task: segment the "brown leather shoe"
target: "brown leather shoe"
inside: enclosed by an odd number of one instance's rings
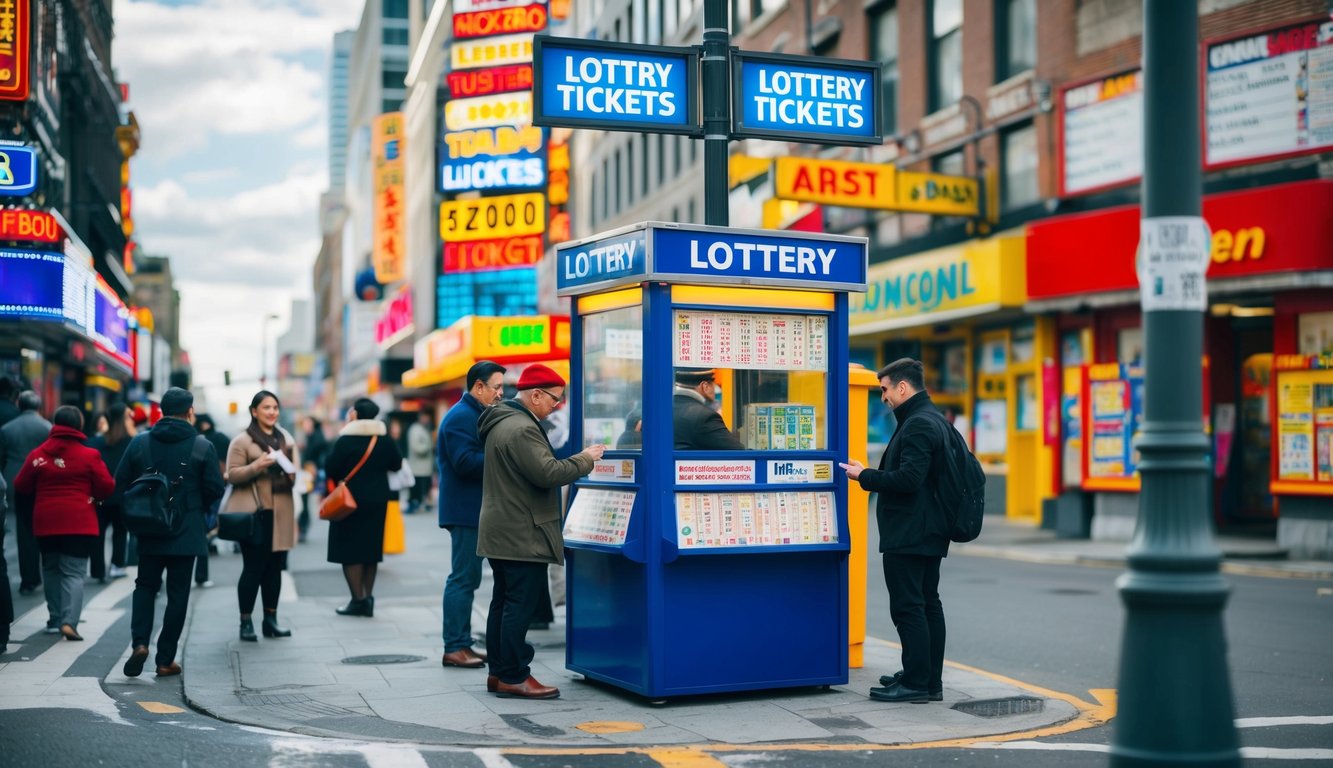
[[[167,666],[158,666],[156,670],[156,675],[159,677],[174,676],[182,674],[182,668],[179,663],[173,662]]]
[[[487,692],[496,693],[498,689],[499,679],[496,675],[488,675],[487,680]]]
[[[482,655],[474,651],[470,647],[461,649],[457,651],[443,654],[442,659],[442,666],[448,667],[475,668],[480,668],[486,665],[486,658]]]
[[[543,685],[530,675],[522,684],[508,684],[497,680],[495,695],[502,698],[551,699],[558,698],[560,694],[559,688]]]

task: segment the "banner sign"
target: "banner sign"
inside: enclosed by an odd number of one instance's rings
[[[1136,181],[1142,173],[1143,138],[1142,134],[1143,104],[1142,71],[1136,70],[1066,89],[1060,96],[1060,195],[1065,196],[1086,193]]]
[[[778,157],[775,162],[775,198],[850,207],[891,209],[894,196],[895,167],[890,165],[839,161],[800,157]]]
[[[466,98],[518,91],[530,90],[533,85],[533,68],[531,64],[518,64],[486,69],[466,70],[448,73],[446,82],[451,98]]]
[[[506,238],[527,235],[539,235],[545,231],[545,197],[540,193],[521,194],[444,202],[440,208],[440,238],[446,242],[459,242]]]
[[[492,191],[510,189],[539,189],[546,185],[546,175],[544,157],[540,154],[535,154],[524,151],[513,156],[495,159],[443,160],[440,165],[439,192],[454,193],[477,190]],[[447,155],[447,150],[442,147],[441,156]]]
[[[739,85],[733,89],[733,137],[742,138],[753,137],[797,142],[854,145],[879,145],[883,143],[880,73],[880,63],[812,57],[734,51],[732,55],[733,81]]]
[[[696,112],[698,79],[697,74],[697,48],[640,45],[537,35],[534,42],[535,87],[534,124],[550,126],[582,127],[609,130],[696,134],[699,130]]]
[[[1206,78],[1205,98],[1207,125],[1206,166],[1214,166],[1316,152],[1333,147],[1333,22],[1326,18],[1207,45],[1205,58]]]
[[[59,320],[64,319],[64,269],[66,257],[62,254],[9,250],[0,250],[0,317],[20,317]]]
[[[542,236],[538,235],[526,235],[517,237],[463,242],[446,242],[443,247],[443,272],[448,273],[489,271],[517,267],[531,267],[540,261],[544,253]]]
[[[30,91],[30,55],[29,51],[32,26],[29,19],[29,0],[4,0],[0,5],[0,100],[26,101]]]
[[[899,171],[896,180],[896,192],[893,210],[945,215],[975,217],[980,215],[979,186],[977,179],[939,174]]]
[[[771,231],[647,222],[556,246],[557,294],[562,295],[586,293],[591,286],[599,289],[649,280],[666,280],[685,283],[793,287],[810,290],[866,290],[868,247],[866,238],[784,232],[780,236]]]
[[[483,97],[464,99],[456,99],[446,102],[444,111],[446,127],[451,131],[459,131],[478,128],[506,125],[526,125],[532,123],[533,113],[532,93],[524,91]]]
[[[546,28],[548,20],[547,8],[542,2],[530,5],[470,12],[461,12],[455,9],[452,19],[453,25],[453,35],[456,40],[462,39],[529,32],[540,32]]]
[[[37,153],[35,148],[13,142],[0,141],[0,196],[25,196],[35,191],[38,179]]]
[[[64,232],[54,216],[44,211],[25,209],[0,209],[0,240],[18,240],[57,243],[64,239]]]
[[[393,112],[378,116],[372,125],[373,219],[373,244],[372,261],[376,280],[383,285],[402,279],[404,270],[406,227],[403,139],[404,135],[402,112]]]
[[[457,70],[527,63],[532,62],[533,48],[533,34],[517,34],[451,43],[450,52],[452,69]]]

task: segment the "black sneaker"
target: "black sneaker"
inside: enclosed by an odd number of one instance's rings
[[[889,687],[899,682],[903,673],[901,670],[892,675],[884,675],[879,678],[880,686]],[[928,690],[929,701],[943,701],[943,688],[935,690]]]

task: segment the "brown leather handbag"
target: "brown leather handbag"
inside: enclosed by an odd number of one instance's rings
[[[349,474],[338,483],[334,490],[329,493],[321,503],[319,513],[319,517],[323,520],[335,521],[344,519],[356,511],[357,505],[347,484],[357,473],[369,458],[379,437],[373,435],[365,453]]]

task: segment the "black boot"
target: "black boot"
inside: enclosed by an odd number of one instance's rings
[[[365,605],[365,617],[373,617],[375,600],[374,596],[369,596],[364,599]]]
[[[346,606],[336,609],[337,614],[345,616],[372,616],[371,609],[368,601],[354,597]]]
[[[241,641],[257,642],[257,637],[255,632],[253,623],[251,618],[247,617],[243,617],[240,621],[239,637]]]
[[[279,626],[276,619],[276,611],[265,611],[261,624],[263,636],[267,638],[284,638],[289,637],[293,634],[290,629]]]

